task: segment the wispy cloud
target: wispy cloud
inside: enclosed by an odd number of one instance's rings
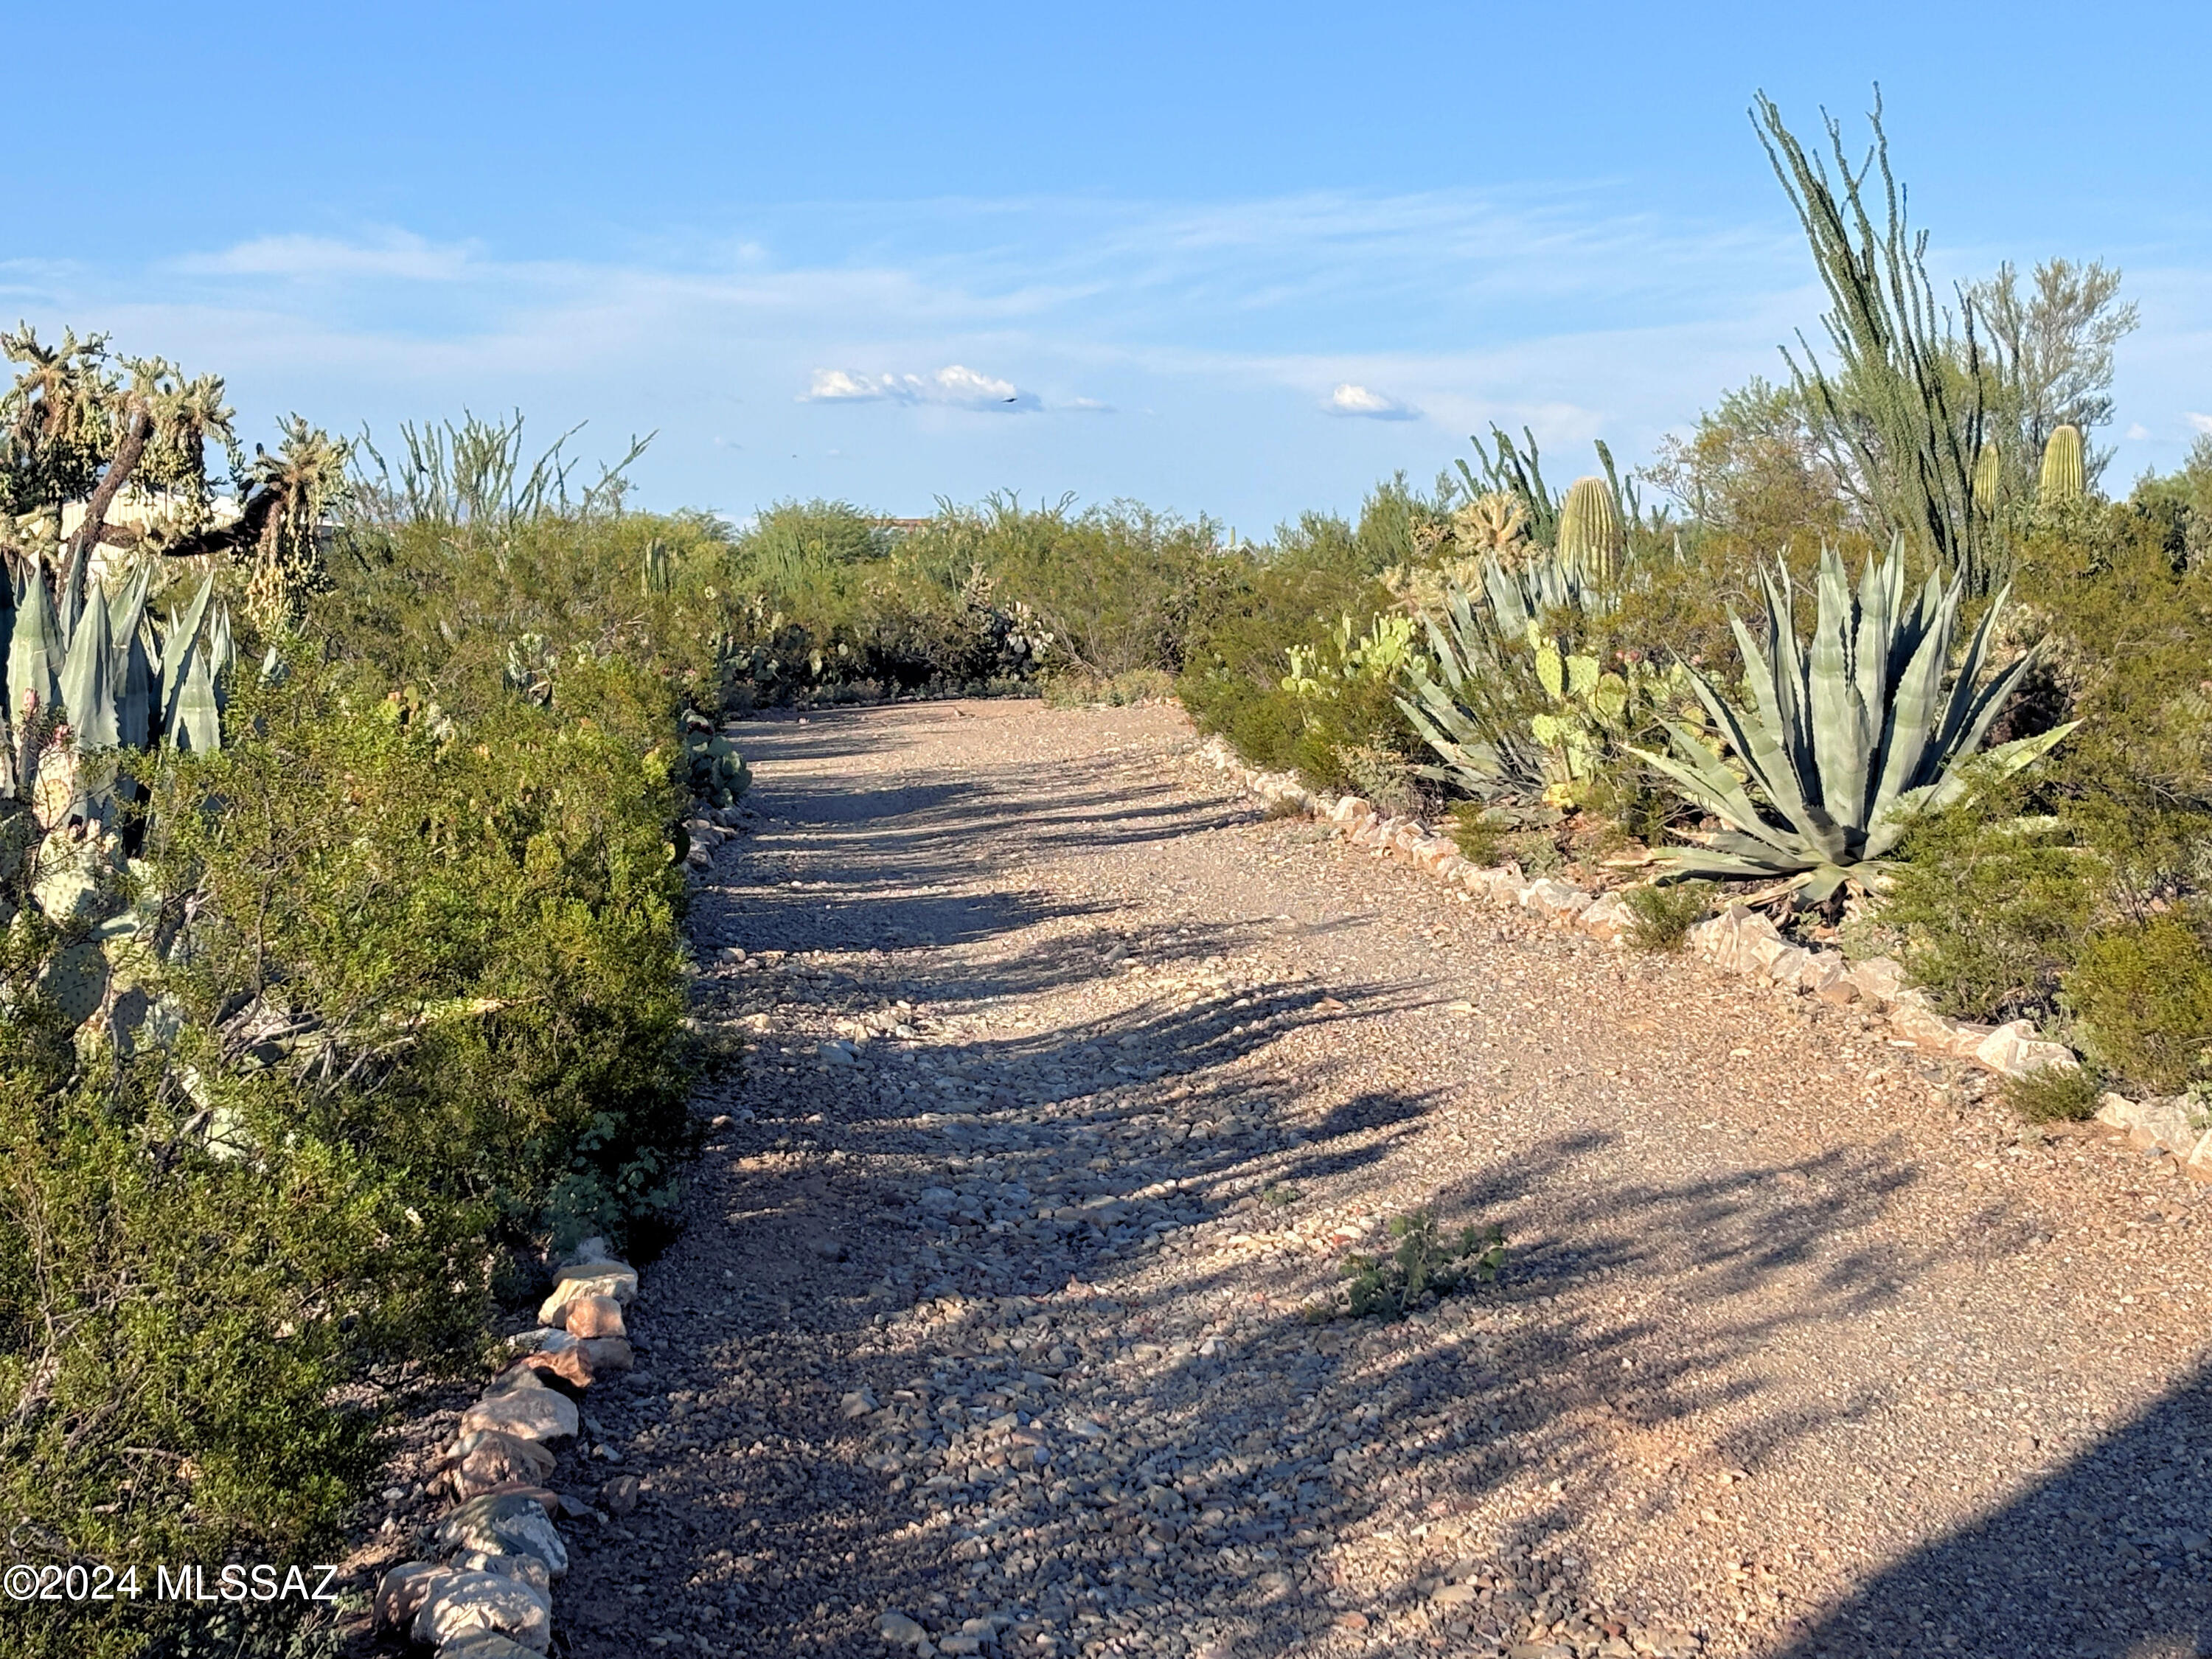
[[[1325,406],[1328,413],[1338,416],[1395,421],[1418,419],[1420,411],[1393,398],[1354,383],[1344,382],[1334,386]]]
[[[2201,434],[2212,434],[2212,415],[2186,410],[2185,418],[2193,430]]]
[[[223,372],[251,427],[294,408],[336,428],[519,404],[538,418],[663,434],[640,473],[647,499],[732,507],[816,489],[894,506],[1018,483],[1140,496],[1258,525],[1317,504],[1348,505],[1380,470],[1431,471],[1493,420],[1584,458],[1597,435],[1629,463],[1751,373],[1776,373],[1775,345],[1823,308],[1791,227],[1662,222],[1594,187],[1506,196],[1321,194],[1211,205],[1066,199],[813,204],[752,211],[725,237],[570,249],[562,258],[519,258],[480,243],[376,227],[349,234],[273,232],[212,251],[160,254],[139,266],[0,261],[0,302],[42,325],[112,329],[120,345]],[[2146,329],[2123,349],[2123,416],[2148,426],[2148,459],[2179,458],[2182,406],[2212,368],[2212,287],[2184,270],[2143,273]],[[1135,411],[1109,422],[981,422],[978,413],[1102,413]]]
[[[419,236],[394,228],[360,240],[300,234],[276,235],[253,239],[214,252],[187,254],[171,262],[171,269],[185,275],[292,279],[376,279],[417,283],[453,283],[474,275],[475,251],[468,245],[433,243]]]

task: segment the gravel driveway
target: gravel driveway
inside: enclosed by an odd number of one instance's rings
[[[634,1514],[579,1526],[557,1619],[573,1653],[1133,1655],[2197,1654],[2208,1597],[2207,1203],[2154,1162],[2087,1136],[2023,1137],[1978,1078],[1897,1048],[1856,1015],[1681,964],[1622,957],[1226,797],[1179,712],[975,702],[757,720],[739,729],[757,781],[751,831],[720,848],[694,907],[700,1017],[732,1023],[754,1052],[697,1107],[715,1119],[684,1237],[645,1276],[641,1371],[591,1398],[586,1437],[647,1488]],[[1399,1322],[1305,1317],[1340,1292],[1342,1261],[1414,1208],[1507,1233],[1504,1274]]]

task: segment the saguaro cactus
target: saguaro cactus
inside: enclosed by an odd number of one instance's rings
[[[1557,550],[1561,558],[1590,580],[1605,582],[1613,575],[1625,540],[1625,531],[1618,506],[1607,479],[1591,475],[1577,480],[1570,489],[1560,516]]]
[[[1977,459],[1972,479],[1972,499],[1974,507],[1984,514],[1994,514],[1997,505],[2002,474],[2002,453],[1996,441],[1990,440],[1984,443]]]
[[[2081,500],[2087,491],[2081,434],[2076,426],[2063,423],[2053,430],[2046,444],[2041,465],[2038,498],[2043,505],[2054,506]]]

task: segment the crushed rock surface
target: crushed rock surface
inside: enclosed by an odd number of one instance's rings
[[[1893,1045],[1880,1024],[1682,963],[1622,956],[1230,797],[1178,712],[972,702],[757,719],[738,729],[757,781],[748,831],[720,846],[695,897],[696,1012],[743,1036],[750,1053],[697,1102],[714,1121],[684,1237],[644,1275],[637,1373],[592,1392],[568,1487],[638,1476],[636,1510],[574,1522],[555,1625],[574,1656],[966,1653],[1268,1659],[1279,1655],[2197,1654],[2208,1622],[2207,1201],[2156,1162],[2087,1134],[2024,1135],[1981,1078]],[[1413,1209],[1507,1232],[1505,1271],[1397,1322],[1305,1316],[1342,1300],[1342,1264]]]

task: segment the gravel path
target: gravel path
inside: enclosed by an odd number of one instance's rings
[[[1178,713],[983,702],[873,709],[747,724],[758,818],[719,851],[694,908],[700,1016],[734,1023],[754,1052],[698,1109],[715,1116],[685,1236],[645,1277],[641,1371],[587,1402],[592,1468],[643,1478],[635,1513],[578,1526],[556,1619],[572,1653],[1072,1655],[1595,1654],[2194,1655],[2208,1644],[2207,1203],[2153,1162],[2087,1135],[2023,1139],[1979,1079],[1895,1048],[1857,1016],[1696,969],[1624,957],[1225,797]],[[1509,1235],[1504,1273],[1399,1322],[1303,1318],[1393,1218],[1419,1207]]]

